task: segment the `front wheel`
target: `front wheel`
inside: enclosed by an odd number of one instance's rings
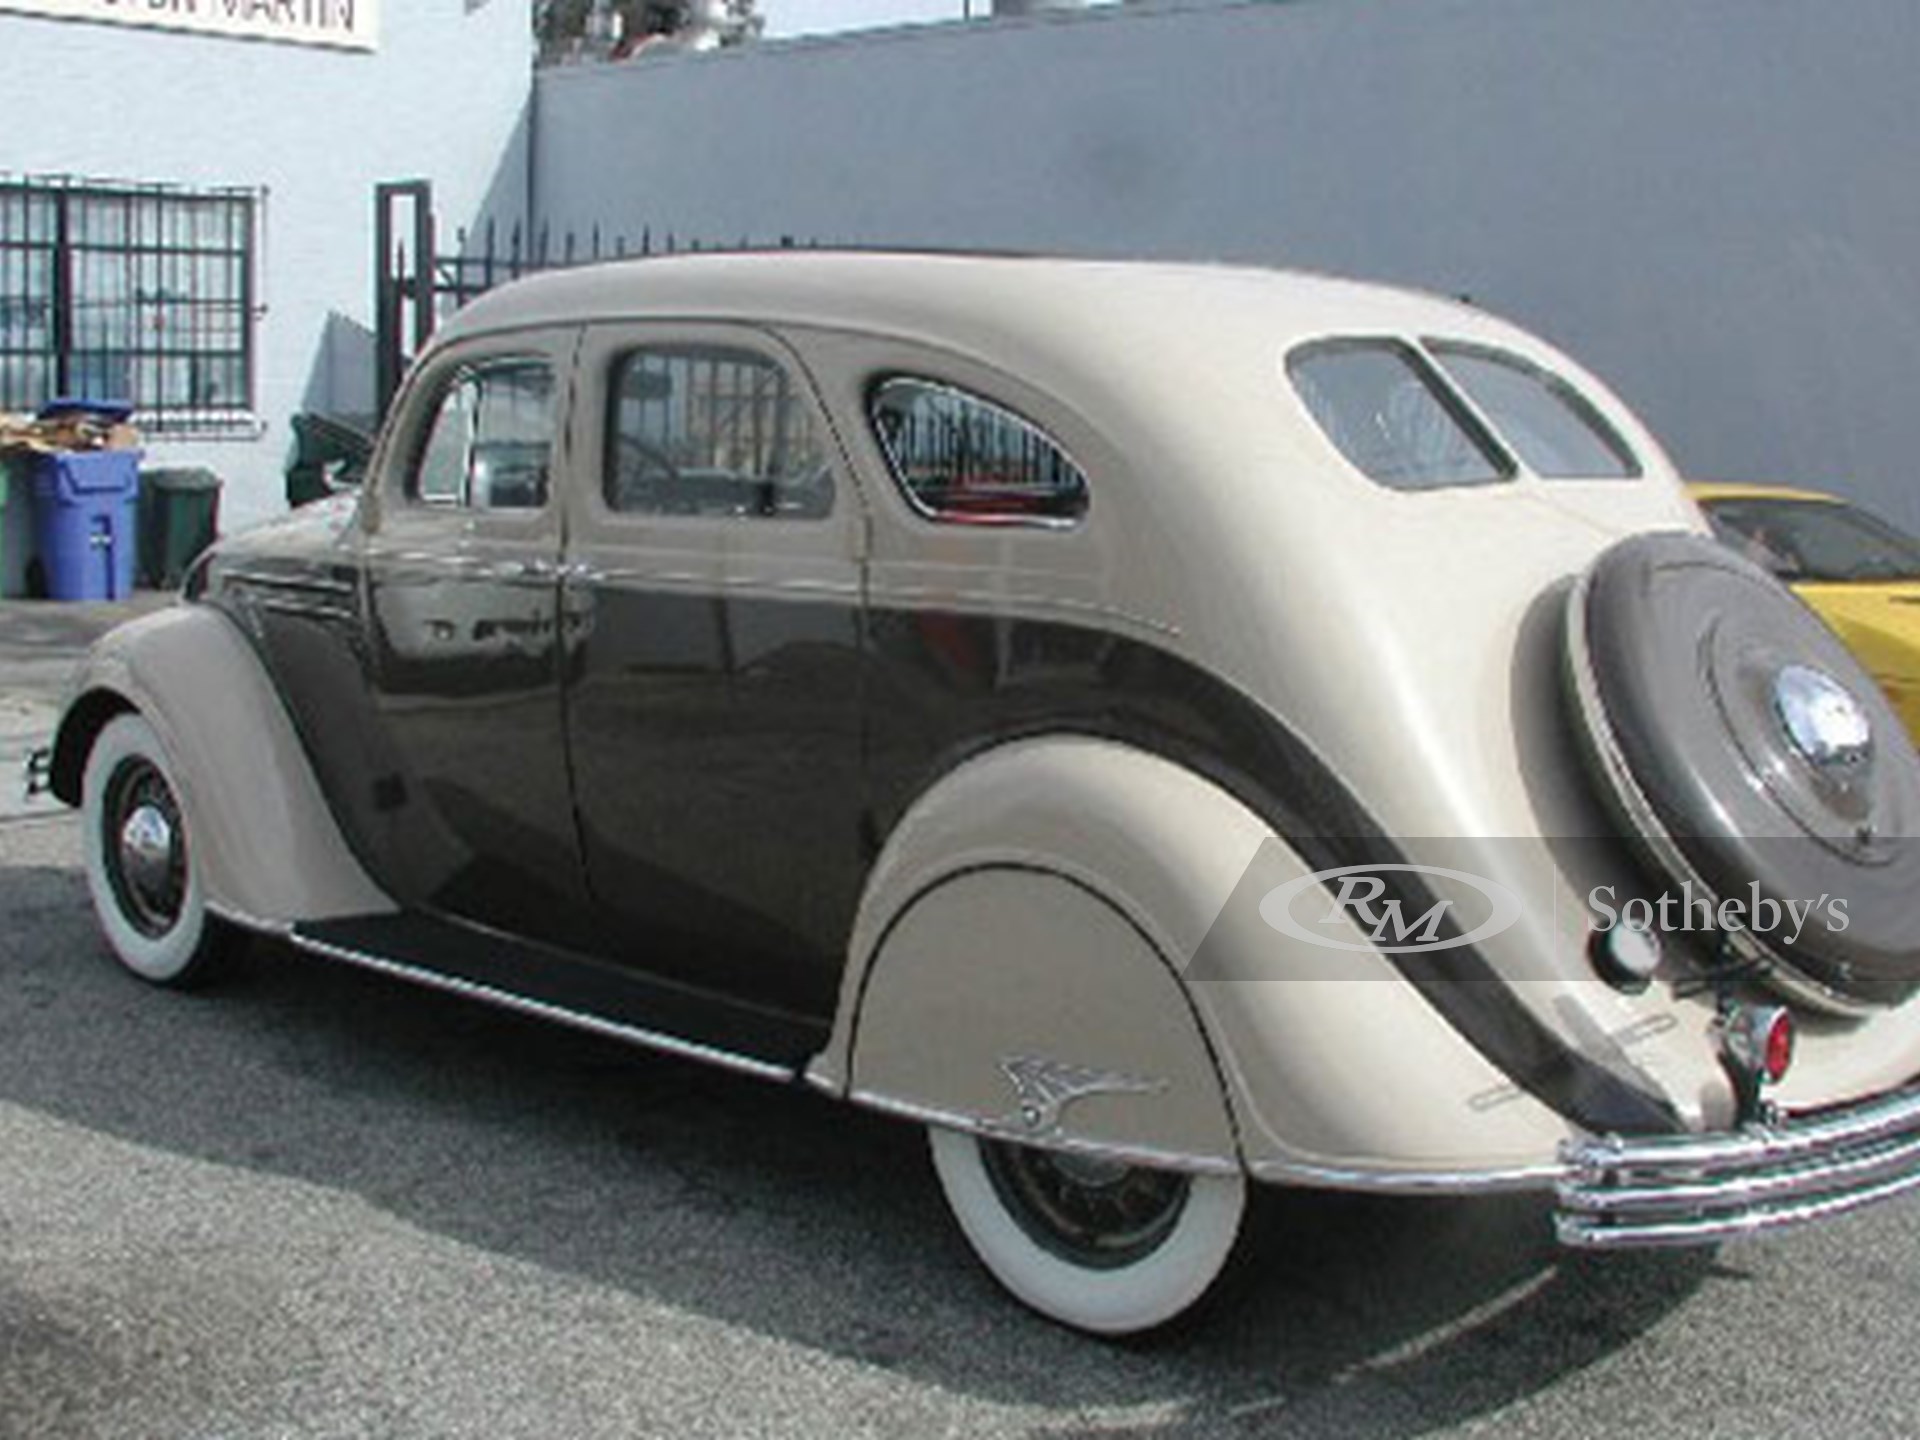
[[[1018,1145],[936,1127],[929,1132],[934,1163],[950,1207],[975,1253],[1002,1285],[1034,1310],[1074,1328],[1112,1336],[1140,1332],[1170,1321],[1196,1304],[1219,1278],[1236,1243],[1245,1206],[1245,1179],[1236,1175],[1193,1175]]]
[[[95,741],[84,772],[82,811],[84,860],[92,901],[108,943],[122,964],[141,979],[159,985],[187,988],[213,979],[238,946],[241,933],[208,912],[200,875],[192,855],[185,812],[167,754],[152,726],[135,714],[124,714],[110,721]]]

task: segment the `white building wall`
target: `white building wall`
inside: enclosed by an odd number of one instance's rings
[[[152,443],[149,464],[203,464],[227,480],[222,516],[227,528],[284,509],[282,469],[291,441],[288,418],[305,407],[364,413],[372,409],[371,353],[361,338],[372,323],[372,187],[380,180],[421,177],[432,180],[443,222],[462,223],[489,205],[511,217],[524,211],[531,47],[528,0],[385,0],[377,50],[366,53],[0,14],[0,54],[7,58],[0,93],[0,171],[29,175],[64,173],[111,180],[267,187],[257,298],[266,307],[257,327],[257,409],[265,431],[256,439]]]
[[[1466,294],[1553,337],[1615,382],[1695,475],[1797,481],[1852,491],[1919,529],[1914,382],[1920,363],[1920,7],[1907,0],[1421,0],[1190,1],[841,37],[541,75],[536,88],[535,205],[554,224],[723,240],[753,237],[1030,248],[1111,255],[1193,256],[1289,263]]]

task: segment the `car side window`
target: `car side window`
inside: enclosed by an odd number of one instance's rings
[[[1090,505],[1090,487],[1085,473],[1042,428],[995,402],[950,385],[922,378],[895,376],[873,387],[869,407],[872,423],[899,485],[914,508],[926,518],[946,523],[1068,525],[1082,519]]]
[[[552,369],[543,359],[517,358],[482,362],[459,371],[442,393],[409,486],[410,498],[429,505],[492,510],[538,510],[546,505],[554,430]]]
[[[617,359],[612,379],[604,491],[609,510],[633,514],[815,519],[831,513],[836,488],[829,455],[800,386],[784,365],[758,352],[733,346],[644,346]]]

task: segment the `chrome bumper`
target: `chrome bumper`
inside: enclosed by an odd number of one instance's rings
[[[1919,1085],[1851,1105],[1795,1115],[1718,1134],[1623,1138],[1615,1136],[1568,1143],[1561,1152],[1565,1170],[1557,1185],[1556,1231],[1561,1244],[1590,1249],[1667,1246],[1709,1243],[1829,1217],[1920,1187],[1920,1089]]]

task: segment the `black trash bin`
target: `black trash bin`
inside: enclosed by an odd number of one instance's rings
[[[211,472],[200,468],[155,468],[142,471],[139,501],[139,551],[142,583],[151,588],[179,588],[193,562],[212,544],[217,534],[221,479]]]

